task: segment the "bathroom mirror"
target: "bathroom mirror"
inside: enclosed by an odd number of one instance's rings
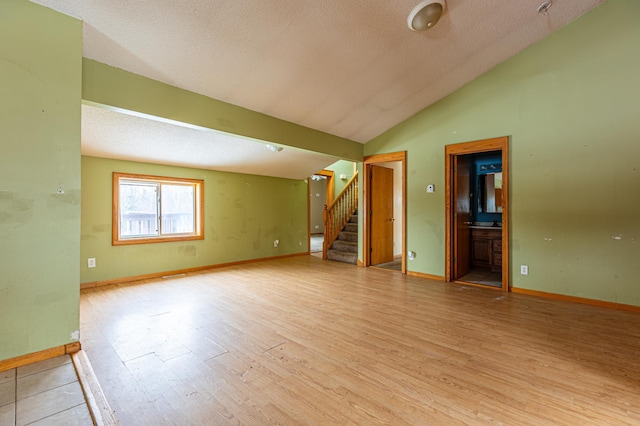
[[[498,173],[491,173],[480,175],[479,180],[480,188],[479,211],[485,213],[502,213],[502,172]]]

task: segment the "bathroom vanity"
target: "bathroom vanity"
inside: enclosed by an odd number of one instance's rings
[[[471,265],[475,268],[489,269],[494,272],[501,272],[502,260],[502,228],[498,227],[484,226],[471,226]]]

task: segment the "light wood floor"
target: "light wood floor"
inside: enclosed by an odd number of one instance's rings
[[[412,424],[454,425],[459,424],[577,424],[640,424],[640,314],[443,283],[304,256],[220,269],[179,278],[85,290],[81,294],[81,341],[120,425],[319,424]]]

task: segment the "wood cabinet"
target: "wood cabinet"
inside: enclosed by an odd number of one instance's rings
[[[502,264],[502,229],[498,228],[494,229],[490,228],[472,228],[471,233],[471,264],[475,267],[483,267],[491,270],[495,272],[500,272]]]

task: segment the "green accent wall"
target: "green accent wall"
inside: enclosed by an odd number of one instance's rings
[[[362,161],[363,148],[362,144],[227,103],[172,86],[85,58],[83,62],[83,85],[82,94],[84,102],[88,104],[115,110],[135,113],[222,131],[238,135],[326,154],[341,158],[357,161]]]
[[[325,168],[334,172],[334,193],[337,197],[344,188],[348,182],[354,175],[354,162],[345,160],[340,160]],[[341,180],[339,176],[343,174],[347,176],[347,180]]]
[[[82,220],[80,266],[81,282],[86,283],[205,266],[307,252],[307,185],[304,181],[125,161],[82,156]],[[205,195],[204,240],[119,246],[112,246],[112,172],[135,173],[169,177],[203,179]],[[87,268],[87,258],[96,258],[96,268]],[[280,242],[277,248],[273,244],[277,238]]]
[[[0,360],[6,359],[69,343],[78,340],[79,318],[79,270],[77,266],[80,250],[80,131],[82,28],[81,22],[24,0],[2,0],[0,18],[0,171]]]
[[[511,283],[514,287],[640,306],[640,284],[636,267],[640,256],[640,196],[640,33],[640,3],[636,0],[610,0],[604,4],[488,72],[446,98],[366,144],[365,155],[407,150],[408,159],[408,186],[407,249],[417,252],[417,259],[408,263],[408,270],[444,276],[445,207],[444,202],[444,145],[510,135],[510,175],[511,237],[510,241]],[[436,194],[426,194],[425,187],[430,183],[436,184]],[[529,265],[529,276],[519,275],[520,265]]]

